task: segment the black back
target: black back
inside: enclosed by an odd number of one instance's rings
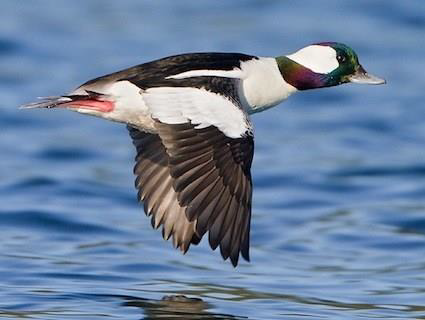
[[[127,80],[143,88],[155,86],[163,85],[167,77],[188,71],[208,69],[209,70],[231,70],[235,68],[239,68],[242,62],[258,58],[254,56],[237,53],[218,53],[213,52],[209,53],[190,53],[172,56],[138,65],[127,69],[93,79],[83,84],[83,86],[91,84],[95,82]],[[175,79],[167,79],[175,81],[166,81],[167,85],[172,85],[180,82]]]

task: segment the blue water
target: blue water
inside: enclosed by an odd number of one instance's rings
[[[0,14],[0,317],[11,319],[275,319],[425,319],[425,90],[425,1],[254,1],[61,1],[25,1],[3,0]],[[60,94],[93,77],[163,56],[190,51],[232,51],[271,56],[292,52],[307,44],[321,41],[341,41],[355,48],[365,69],[388,80],[388,85],[379,87],[347,85],[336,88],[299,93],[279,107],[255,116],[256,152],[252,170],[255,188],[253,205],[251,263],[242,262],[236,270],[204,243],[182,256],[152,228],[136,199],[132,171],[135,152],[124,126],[62,110],[18,110],[17,105],[33,101],[35,97]]]

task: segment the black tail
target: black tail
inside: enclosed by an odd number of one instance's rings
[[[40,108],[53,108],[62,104],[67,103],[74,101],[90,99],[91,100],[104,100],[106,95],[89,90],[85,90],[86,94],[67,95],[61,96],[40,97],[39,101],[27,104],[21,106],[19,107],[23,109]]]
[[[52,108],[64,103],[68,102],[73,101],[73,99],[69,97],[63,96],[52,96],[50,97],[41,97],[39,98],[40,100],[36,102],[31,103],[20,106],[20,108],[24,109],[37,108]]]

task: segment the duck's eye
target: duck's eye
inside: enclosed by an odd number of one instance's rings
[[[346,55],[342,54],[338,54],[337,56],[337,60],[340,64],[345,62],[347,58]]]

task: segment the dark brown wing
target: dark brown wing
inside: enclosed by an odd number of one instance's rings
[[[154,227],[164,224],[163,234],[166,239],[173,234],[174,245],[181,248],[183,252],[187,251],[191,243],[198,243],[205,233],[209,230],[209,243],[214,250],[220,244],[220,250],[224,259],[230,258],[233,265],[237,265],[240,251],[245,259],[249,261],[249,236],[251,209],[252,187],[250,171],[253,155],[253,139],[251,135],[235,139],[227,137],[220,130],[213,126],[197,130],[191,123],[179,124],[166,124],[156,121],[157,134],[148,134],[133,128],[128,129],[138,152],[135,169],[136,178],[136,186],[139,190],[139,199],[144,201],[146,214],[152,215],[152,223]]]
[[[185,208],[178,203],[177,195],[173,188],[174,180],[170,174],[169,157],[158,135],[146,133],[132,127],[128,127],[130,135],[137,150],[136,163],[134,169],[134,173],[137,177],[135,182],[135,186],[138,190],[138,200],[144,202],[144,208],[145,212],[148,216],[152,216],[151,223],[155,229],[162,225],[164,226],[162,231],[164,239],[168,240],[173,234],[173,245],[184,253],[188,250],[191,243],[197,244],[200,240],[195,234],[194,222],[189,222],[185,215]]]

